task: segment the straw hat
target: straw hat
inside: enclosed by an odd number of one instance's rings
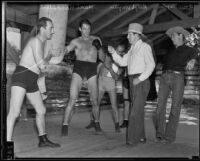
[[[186,38],[190,33],[182,27],[180,26],[176,26],[174,27],[173,27],[167,30],[166,33],[170,38],[173,33],[178,33],[183,34]]]

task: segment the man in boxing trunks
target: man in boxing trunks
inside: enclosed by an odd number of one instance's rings
[[[35,35],[29,39],[23,51],[20,62],[15,71],[12,77],[11,92],[10,105],[10,109],[7,118],[7,140],[8,142],[12,141],[13,130],[17,117],[19,117],[21,109],[25,94],[34,108],[36,112],[36,124],[38,131],[39,138],[39,142],[38,147],[60,147],[60,145],[56,143],[51,142],[48,138],[45,129],[45,117],[46,109],[43,103],[42,99],[41,94],[38,88],[37,82],[40,72],[44,73],[47,72],[46,67],[47,62],[52,56],[52,52],[44,59],[44,48],[46,41],[51,39],[54,33],[54,29],[52,20],[45,17],[41,17],[38,21],[35,27]]]
[[[66,106],[62,127],[61,132],[61,136],[67,136],[68,134],[68,128],[72,115],[72,110],[82,86],[83,81],[86,79],[88,82],[88,91],[90,96],[90,100],[92,105],[92,111],[95,118],[95,130],[97,133],[102,131],[101,130],[98,117],[99,110],[98,101],[98,96],[97,75],[97,50],[92,44],[92,43],[94,39],[101,39],[97,37],[90,35],[91,27],[91,23],[86,19],[82,19],[84,20],[80,21],[79,28],[81,35],[80,37],[73,39],[67,47],[65,52],[68,53],[74,50],[76,55],[76,60],[74,64],[70,89],[70,98],[69,100],[67,108]]]

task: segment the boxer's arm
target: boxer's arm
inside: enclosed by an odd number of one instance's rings
[[[65,53],[66,54],[67,54],[72,51],[75,50],[76,46],[76,40],[72,40],[69,45],[66,46],[64,51]]]
[[[33,55],[33,56],[38,67],[41,71],[41,72],[45,72],[43,73],[47,72],[46,70],[46,66],[47,64],[44,59],[44,53],[42,44],[39,40],[35,38],[36,39],[30,40],[32,41],[31,44]]]

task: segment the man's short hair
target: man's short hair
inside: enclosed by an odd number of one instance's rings
[[[91,22],[87,19],[84,19],[80,21],[79,26],[81,28],[83,24],[87,24],[87,25],[91,26]]]
[[[41,27],[42,27],[46,28],[47,24],[47,21],[53,22],[52,21],[50,18],[45,17],[41,17],[37,22],[35,26],[33,28],[30,33],[30,38],[33,37],[35,37],[39,32]]]
[[[128,47],[128,43],[127,39],[123,40],[117,42],[115,47],[117,48],[119,46],[123,47],[125,53],[126,51],[127,53]]]
[[[47,21],[53,22],[52,21],[50,18],[44,17],[42,17],[37,21],[36,26],[36,33],[38,34],[40,30],[41,26],[42,27],[46,28],[47,24]]]

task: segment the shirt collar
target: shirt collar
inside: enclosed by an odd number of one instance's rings
[[[135,44],[131,46],[132,49],[136,48],[141,45],[142,41],[140,38]]]

